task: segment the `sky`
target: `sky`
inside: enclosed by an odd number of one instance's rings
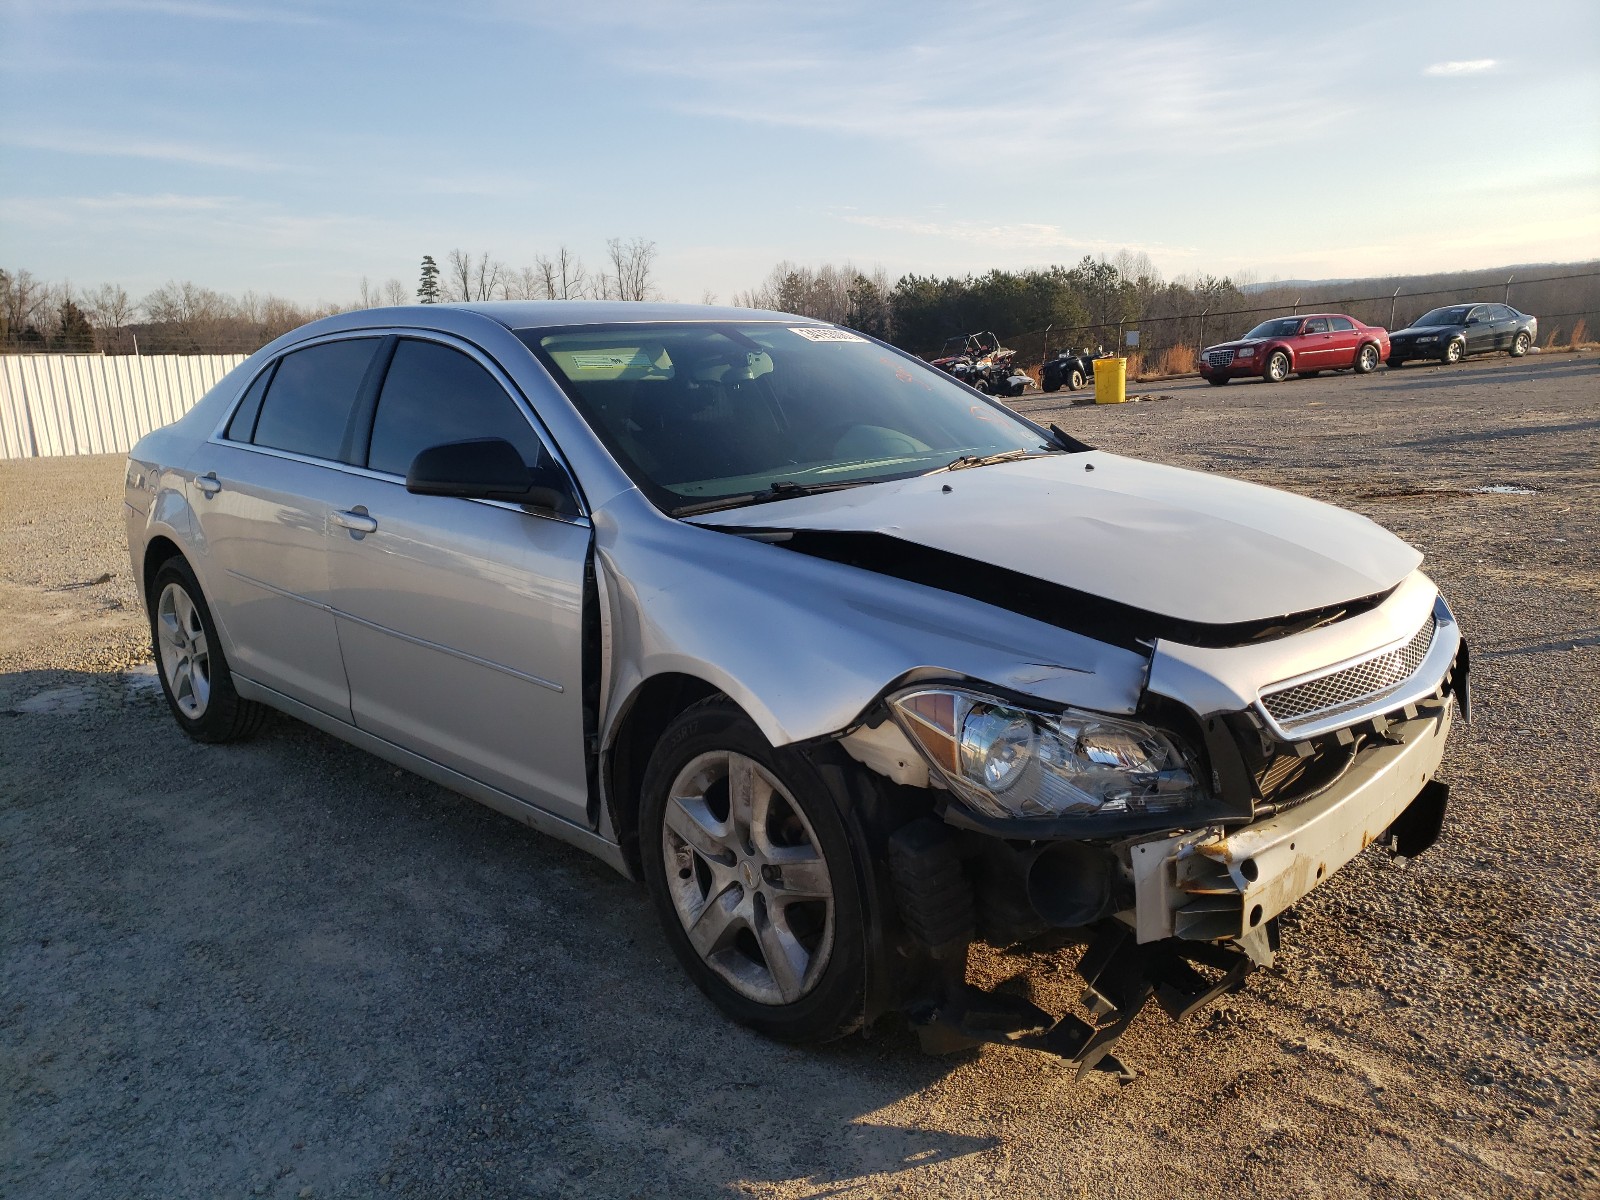
[[[668,300],[725,299],[760,282],[780,259],[942,275],[1044,266],[1127,249],[1146,252],[1166,277],[1247,272],[1256,280],[1403,273],[1600,258],[1600,2],[1337,3],[829,3],[450,0],[325,3],[278,0],[0,0],[0,265],[83,286],[119,282],[136,298],[170,279],[309,302],[351,302],[362,280],[416,282],[421,255],[485,251],[516,269],[565,245],[597,267],[610,237],[656,242],[656,283]]]

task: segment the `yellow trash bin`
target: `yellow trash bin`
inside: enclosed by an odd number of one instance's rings
[[[1126,401],[1126,374],[1127,360],[1124,356],[1093,359],[1095,382],[1095,404],[1122,403]]]

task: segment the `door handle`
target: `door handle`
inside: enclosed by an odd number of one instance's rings
[[[355,510],[335,510],[330,514],[332,523],[346,529],[359,536],[375,532],[378,527],[378,521],[359,508]]]
[[[213,471],[196,478],[195,483],[199,490],[208,498],[215,496],[223,487]]]

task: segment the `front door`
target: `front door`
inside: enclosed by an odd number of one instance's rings
[[[1331,367],[1331,348],[1332,338],[1328,317],[1315,317],[1307,320],[1297,341],[1296,370],[1322,370]]]
[[[583,711],[583,594],[591,531],[586,519],[539,515],[508,504],[411,494],[403,478],[416,453],[430,446],[477,437],[504,437],[533,465],[551,461],[534,427],[496,368],[467,348],[416,338],[400,339],[378,396],[364,465],[376,475],[351,479],[340,499],[331,560],[333,602],[356,726],[582,826],[589,826]]]
[[[1476,305],[1468,313],[1464,335],[1468,353],[1478,353],[1494,349],[1495,345],[1495,323],[1490,305]]]

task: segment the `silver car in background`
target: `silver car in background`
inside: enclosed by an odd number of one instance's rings
[[[1467,646],[1415,550],[1362,517],[1291,494],[1108,454],[1034,423],[906,354],[849,330],[780,313],[692,306],[550,302],[395,308],[331,316],[281,337],[234,371],[181,420],[142,439],[129,456],[125,512],[133,568],[144,586],[162,683],[181,728],[204,742],[252,733],[270,706],[591,852],[648,887],[676,956],[707,995],[731,1017],[777,1038],[816,1042],[904,1012],[933,1051],[1004,1039],[1110,1068],[1109,1046],[1150,998],[1182,1016],[1273,958],[1280,913],[1375,841],[1410,857],[1438,836],[1447,793],[1436,780],[1454,705],[1467,710]],[[964,977],[973,940],[1009,945],[1041,938],[1082,942],[1086,1011],[1057,1018],[1016,997],[978,992]]]

